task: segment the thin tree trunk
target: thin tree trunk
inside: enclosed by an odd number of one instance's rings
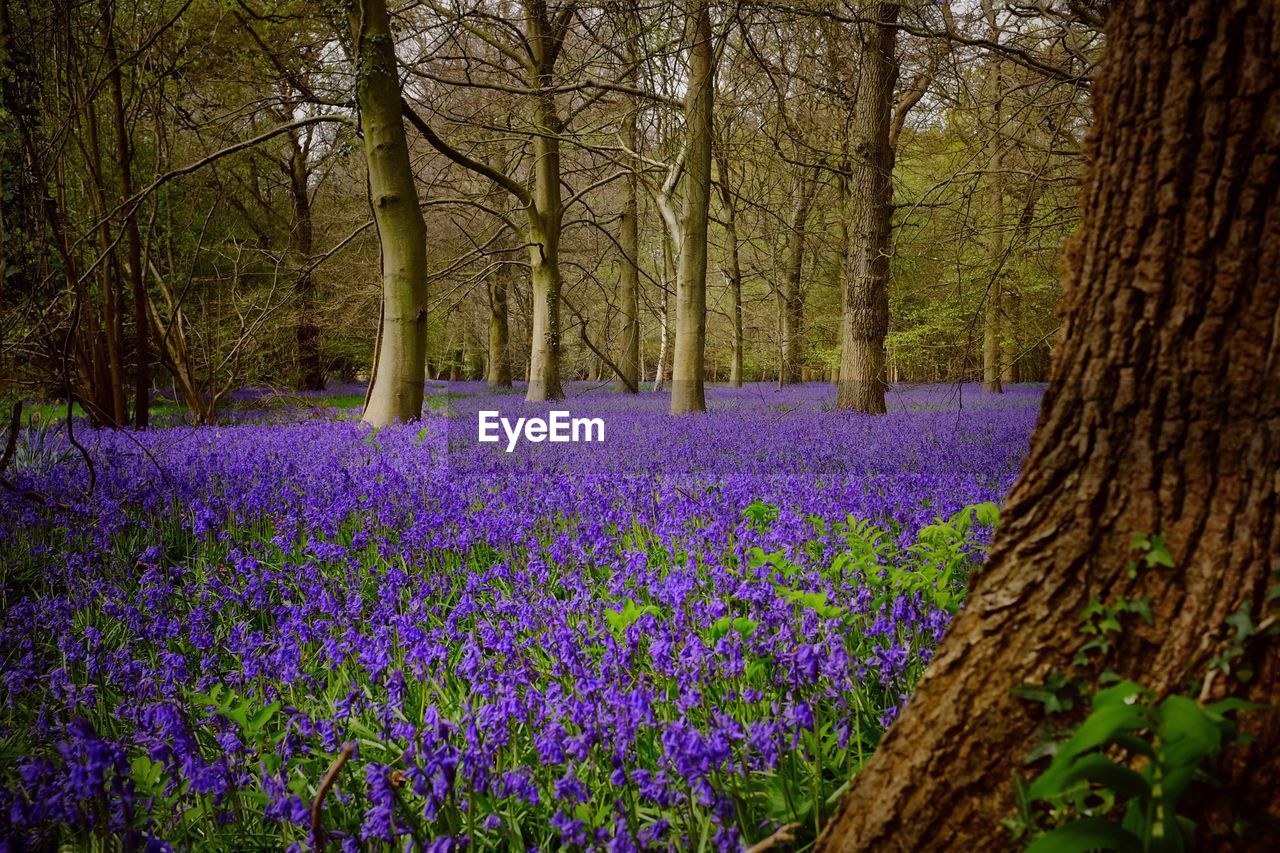
[[[860,55],[859,91],[850,126],[851,173],[849,183],[849,241],[842,315],[842,347],[841,378],[837,396],[837,408],[878,414],[885,413],[885,342],[888,326],[888,302],[887,287],[891,241],[893,150],[889,140],[895,84],[898,72],[895,28],[900,8],[897,3],[877,3],[868,10],[871,22],[863,26],[863,42]]]
[[[720,181],[719,186],[725,219],[726,262],[723,271],[731,296],[732,347],[729,383],[730,387],[739,388],[743,383],[743,354],[744,346],[742,312],[742,282],[736,220],[736,199],[732,190],[731,171],[728,155],[723,146],[718,146],[716,153]]]
[[[115,427],[127,425],[128,416],[123,349],[123,321],[117,261],[112,247],[115,239],[110,231],[106,190],[106,180],[98,127],[98,115],[95,101],[89,97],[85,102],[84,120],[86,149],[85,154],[89,175],[88,186],[101,223],[99,230],[101,249],[108,256],[99,266],[102,291],[102,328],[106,358],[99,376],[91,386],[91,407],[98,410],[90,415],[92,420]]]
[[[1113,6],[1102,75],[1095,87],[1096,120],[1080,230],[1066,252],[1065,328],[1035,435],[985,567],[911,700],[853,783],[820,848],[828,850],[996,850],[1010,844],[1001,822],[1014,809],[1013,781],[1045,720],[1035,706],[1010,694],[1017,685],[1043,683],[1053,668],[1067,671],[1084,641],[1080,613],[1089,604],[1149,599],[1151,622],[1127,617],[1110,651],[1076,674],[1089,677],[1108,667],[1161,693],[1188,689],[1211,700],[1228,693],[1272,705],[1280,693],[1280,643],[1265,634],[1248,639],[1240,664],[1254,674],[1246,683],[1211,672],[1211,659],[1229,647],[1235,631],[1225,620],[1242,612],[1255,627],[1276,615],[1268,598],[1280,566],[1280,334],[1280,133],[1280,5],[1262,0],[1147,1]],[[1202,787],[1185,805],[1197,824],[1197,850],[1280,850],[1280,715],[1263,712],[1239,716],[1253,742],[1230,748],[1216,772],[1224,785]],[[1138,531],[1164,535],[1176,568],[1129,572],[1132,536]],[[1236,818],[1247,824],[1252,836],[1233,833]]]
[[[151,380],[151,353],[147,313],[147,295],[142,264],[142,243],[137,220],[136,207],[131,207],[125,219],[125,231],[134,323],[134,380],[135,386],[133,420],[134,428],[145,429],[149,423]],[[121,74],[114,35],[115,12],[113,3],[103,3],[105,27],[105,47],[104,60],[108,67],[113,110],[113,119],[120,173],[120,197],[128,200],[135,193],[132,168],[133,152],[126,122]]]
[[[1007,288],[1002,300],[1005,336],[1005,348],[1002,360],[1002,383],[1010,384],[1021,381],[1033,381],[1039,377],[1029,371],[1029,358],[1034,357],[1032,353],[1023,352],[1026,343],[1024,339],[1022,282],[1019,276],[1009,276],[1012,281],[1006,280]],[[1041,185],[1033,179],[1013,233],[1011,247],[1025,246],[1035,217],[1036,208],[1043,190]],[[1040,135],[1033,129],[1031,134],[1033,141]]]
[[[1003,266],[1005,261],[1003,160],[1001,138],[1003,84],[1001,59],[993,53],[988,56],[988,65],[982,100],[989,106],[987,137],[987,165],[985,178],[989,223],[986,251],[989,272],[984,302],[983,337],[983,390],[987,393],[1002,394],[1003,304]],[[988,39],[995,43],[999,42],[1000,32],[994,0],[983,0],[982,7],[987,21]]]
[[[310,171],[305,151],[295,132],[288,135],[290,145],[290,191],[293,209],[292,250],[302,270],[295,287],[299,302],[296,338],[301,384],[305,390],[320,391],[324,390],[326,377],[319,347],[319,329],[316,319],[316,290],[314,280],[309,270],[310,260],[314,247],[314,231],[309,184]]]
[[[802,381],[802,370],[804,351],[802,331],[804,302],[803,273],[808,218],[819,187],[817,170],[806,168],[800,176],[796,197],[790,217],[784,283],[781,295],[781,364],[779,383],[785,385]]]
[[[669,325],[669,295],[675,279],[674,264],[670,240],[663,239],[663,285],[659,299],[659,347],[652,390],[658,392],[664,390],[667,370],[670,330]]]
[[[426,235],[404,132],[395,53],[385,0],[358,0],[351,16],[358,73],[357,93],[368,173],[369,195],[381,246],[382,292],[381,331],[375,369],[362,420],[378,426],[420,417],[423,403],[427,336]]]
[[[710,196],[715,70],[708,0],[690,0],[690,71],[685,106],[687,142],[685,183],[681,226],[682,236],[676,282],[676,329],[672,368],[671,414],[682,414],[705,411],[704,376],[706,309],[707,240]]]
[[[619,366],[623,373],[623,381],[618,384],[618,390],[635,392],[639,390],[641,368],[639,358],[640,327],[639,322],[639,246],[637,178],[633,176],[627,182],[627,193],[620,228],[620,245],[624,256],[620,271],[619,296],[621,319]]]
[[[489,278],[489,306],[487,383],[490,388],[510,388],[512,384],[512,371],[509,338],[508,282],[511,277],[511,261],[505,252],[500,256]]]
[[[617,387],[620,391],[638,392],[643,372],[639,351],[640,344],[639,269],[639,176],[633,172],[626,180],[624,206],[620,223],[619,244],[623,256],[620,270],[619,299],[621,318],[619,366],[623,376]],[[640,27],[635,6],[628,3],[625,10],[627,80],[633,86],[638,86],[639,47],[637,43]],[[631,98],[623,124],[623,133],[628,147],[637,154],[641,145],[638,124],[639,98]]]

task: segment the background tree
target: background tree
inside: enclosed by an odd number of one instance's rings
[[[715,75],[715,62],[709,3],[699,0],[689,3],[689,74],[685,107],[686,140],[684,195],[676,285],[676,328],[672,370],[671,414],[681,414],[705,411],[704,381],[705,377],[707,241],[710,207]]]
[[[369,198],[377,227],[381,249],[383,292],[375,359],[361,420],[376,425],[419,418],[423,401],[427,339],[426,234],[408,154],[402,116],[400,85],[387,8],[382,0],[360,0],[350,10],[352,52],[357,68],[357,91],[369,185]]]
[[[884,341],[888,330],[888,305],[887,282],[891,241],[893,152],[890,141],[894,88],[898,73],[895,26],[901,8],[895,3],[879,3],[870,8],[868,23],[862,24],[858,72],[858,90],[850,124],[850,191],[846,216],[850,233],[841,325],[842,351],[837,407],[875,414],[885,413]]]

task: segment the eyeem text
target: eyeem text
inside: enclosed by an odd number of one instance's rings
[[[482,443],[499,443],[505,435],[506,452],[512,452],[521,439],[534,443],[547,442],[605,442],[605,424],[602,418],[571,417],[569,411],[559,410],[550,411],[545,419],[540,417],[518,418],[514,422],[502,416],[499,411],[483,410],[478,412],[478,441]]]

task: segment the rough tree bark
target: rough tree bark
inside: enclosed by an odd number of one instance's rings
[[[893,150],[890,140],[894,87],[898,73],[895,26],[901,9],[897,3],[877,3],[868,10],[868,23],[862,25],[862,43],[859,61],[859,89],[849,130],[851,136],[848,220],[849,240],[841,324],[842,342],[840,382],[837,394],[837,408],[876,414],[885,413],[885,339],[888,327],[888,304],[887,287],[891,235]]]
[[[1067,252],[1065,327],[1035,436],[985,568],[910,702],[853,784],[821,845],[826,850],[994,850],[1009,843],[1000,823],[1013,806],[1011,780],[1035,739],[1036,707],[1009,695],[1017,684],[1042,683],[1052,667],[1066,668],[1082,640],[1079,613],[1095,597],[1105,602],[1150,595],[1153,625],[1127,624],[1106,664],[1162,693],[1206,682],[1207,661],[1229,641],[1226,618],[1243,606],[1256,625],[1271,617],[1266,599],[1280,568],[1280,196],[1280,9],[1274,0],[1133,1],[1112,7],[1104,71],[1095,89],[1096,118],[1081,230]],[[1251,745],[1231,748],[1218,772],[1226,786],[1201,791],[1193,803],[1202,849],[1279,849],[1280,841],[1280,714],[1242,714]],[[1238,695],[1274,705],[1280,692],[1280,642],[1262,636],[1247,648],[1255,676],[1247,685],[1210,680],[1207,696]],[[1130,539],[1136,530],[1166,535],[1176,568],[1128,575]],[[1246,840],[1230,834],[1231,814],[1249,819],[1258,835]]]
[[[396,60],[385,0],[358,0],[351,11],[352,38],[357,65],[357,93],[368,173],[369,195],[381,246],[382,308],[373,376],[361,420],[378,426],[420,417],[423,402],[427,335],[427,270],[425,226],[418,199],[404,131]]]
[[[672,361],[671,414],[705,412],[704,375],[706,316],[707,239],[710,196],[715,72],[708,0],[690,0],[690,67],[685,109],[687,141],[685,182],[682,216],[682,238],[678,262],[676,289],[676,327]]]

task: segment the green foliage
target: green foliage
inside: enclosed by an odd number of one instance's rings
[[[628,599],[620,609],[606,609],[603,614],[610,629],[615,635],[620,635],[643,615],[650,615],[657,616],[661,613],[655,605],[638,606],[634,600]]]
[[[1187,695],[1173,694],[1161,698],[1138,682],[1116,676],[1108,670],[1101,673],[1086,716],[1060,739],[1047,738],[1026,757],[1029,764],[1050,755],[1049,764],[1028,783],[1015,776],[1017,813],[1004,824],[1030,853],[1082,853],[1097,850],[1179,853],[1189,848],[1196,826],[1178,811],[1180,803],[1194,781],[1207,778],[1212,764],[1226,746],[1243,739],[1230,713],[1266,707],[1232,698],[1203,706]],[[1152,623],[1149,600],[1144,598],[1105,605],[1096,595],[1081,614],[1081,631],[1087,638],[1073,661],[1078,667],[1091,663],[1090,652],[1109,653],[1113,639],[1125,630],[1124,616],[1133,613]],[[1070,714],[1084,695],[1083,681],[1054,669],[1042,685],[1024,685],[1013,690],[1013,696],[1040,703],[1047,716]],[[1138,533],[1131,542],[1142,557],[1127,566],[1131,578],[1148,569],[1173,568],[1174,562],[1163,537]],[[1227,620],[1237,630],[1231,648],[1214,662],[1220,668],[1236,656],[1251,627],[1245,608]]]
[[[743,518],[749,528],[758,532],[764,532],[779,518],[780,510],[776,505],[757,499],[750,504],[743,512]]]
[[[1101,849],[1179,853],[1187,848],[1193,826],[1178,814],[1178,804],[1192,782],[1205,774],[1207,764],[1219,755],[1224,746],[1239,739],[1238,729],[1229,712],[1262,707],[1232,699],[1205,706],[1177,693],[1158,701],[1153,692],[1127,679],[1095,693],[1089,714],[1057,750],[1047,768],[1019,792],[1021,821],[1011,822],[1016,834],[1028,833],[1034,837],[1026,849],[1035,853],[1070,853]],[[1035,804],[1047,806],[1047,817]]]
[[[945,521],[940,521],[922,528],[915,543],[908,547],[910,559],[904,563],[891,563],[878,572],[868,573],[867,582],[873,591],[878,606],[903,593],[921,595],[926,603],[954,614],[962,602],[969,573],[978,563],[982,555],[973,535],[976,527],[993,528],[999,523],[999,510],[994,503],[987,502],[964,508]],[[846,538],[850,543],[849,554],[865,563],[870,556],[882,553],[882,534],[859,529],[852,520],[844,530]]]

